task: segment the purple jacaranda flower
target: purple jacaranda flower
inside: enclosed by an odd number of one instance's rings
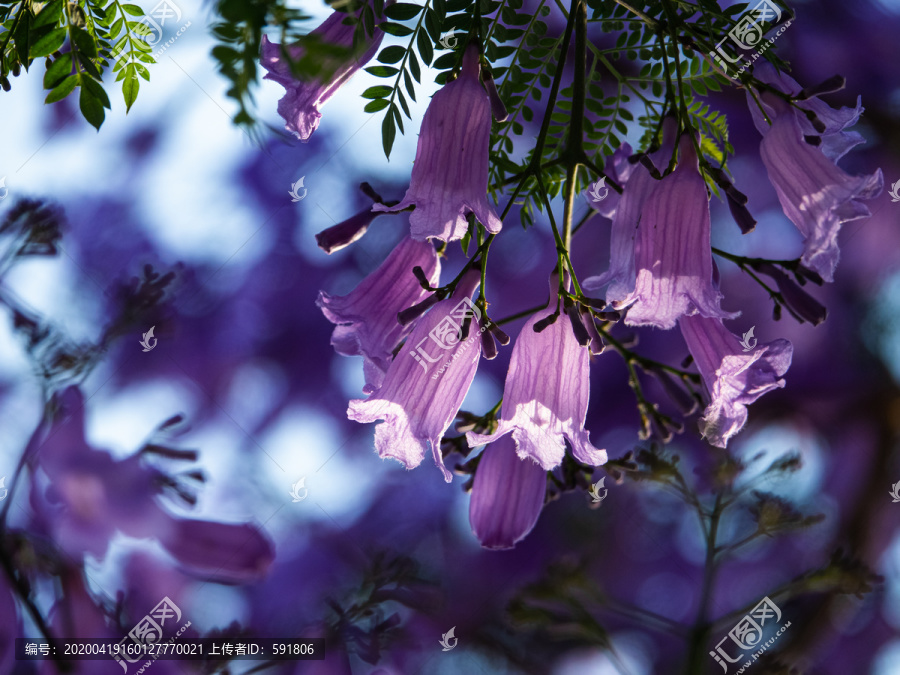
[[[610,240],[610,265],[607,273],[585,279],[582,285],[585,290],[596,291],[607,285],[606,301],[614,306],[625,300],[634,291],[636,282],[635,259],[635,248],[639,222],[644,205],[659,183],[644,164],[636,165],[628,161],[616,160],[614,152],[613,165],[616,169],[616,181],[624,185],[623,194],[618,197],[614,213],[610,213],[612,220]],[[649,155],[650,162],[661,172],[666,166],[671,158],[678,122],[670,116],[663,121],[663,142],[658,150]],[[630,145],[625,144],[615,152],[631,153]],[[597,208],[602,215],[606,215],[601,203]]]
[[[348,411],[348,418],[363,423],[385,420],[375,430],[375,447],[380,456],[397,459],[409,470],[421,464],[426,450],[430,451],[448,483],[453,477],[444,465],[439,442],[456,415],[472,383],[481,353],[480,331],[478,327],[480,312],[471,302],[472,294],[480,282],[480,271],[471,268],[460,280],[452,297],[436,304],[416,325],[403,348],[387,369],[383,385],[366,400],[351,400]],[[468,337],[461,335],[466,322],[469,326]]]
[[[710,402],[704,413],[701,428],[704,437],[714,446],[725,448],[729,439],[742,429],[748,418],[747,406],[764,394],[785,385],[783,377],[791,364],[793,348],[790,342],[784,339],[777,339],[768,343],[760,343],[748,350],[742,346],[741,340],[727,329],[719,319],[693,316],[680,318],[679,324],[687,346],[697,366],[709,395]]]
[[[804,249],[801,259],[805,266],[818,272],[825,281],[831,281],[840,256],[837,240],[841,226],[845,223],[870,216],[868,208],[860,201],[876,197],[882,191],[883,179],[880,168],[870,175],[852,176],[842,170],[818,148],[805,142],[798,120],[790,112],[786,103],[763,94],[779,113],[761,144],[760,153],[785,214],[804,236]]]
[[[734,318],[737,314],[726,313],[720,307],[721,294],[713,283],[713,269],[710,245],[710,219],[708,199],[705,183],[699,172],[699,165],[692,138],[685,133],[679,141],[679,159],[677,168],[657,184],[642,208],[635,249],[636,282],[633,293],[613,305],[618,309],[628,307],[625,323],[632,326],[649,325],[664,329],[672,328],[680,316],[699,314],[707,317]]]
[[[538,333],[534,329],[535,324],[553,314],[556,303],[552,301],[558,289],[556,276],[551,281],[551,305],[534,315],[524,326],[514,344],[504,388],[503,411],[496,430],[491,434],[467,433],[467,439],[470,446],[494,442],[511,432],[518,456],[524,460],[534,459],[547,471],[561,464],[565,449],[564,439],[569,441],[576,459],[587,464],[600,465],[607,461],[607,451],[593,447],[584,428],[590,393],[589,375],[590,357],[588,349],[582,347],[576,338],[571,323],[563,318],[555,321]]]
[[[613,218],[621,198],[620,193],[605,185],[605,181],[601,178],[600,185],[596,182],[590,184],[583,194],[589,207],[596,211],[605,218]],[[604,171],[607,177],[611,178],[621,187],[628,181],[636,166],[630,159],[633,154],[633,150],[628,142],[623,142],[606,160]]]
[[[483,547],[490,549],[510,549],[531,531],[537,521],[543,506],[546,491],[547,475],[545,469],[529,457],[524,459],[517,456],[515,443],[511,436],[507,435],[485,446],[474,478],[469,511],[469,520],[473,531]]]
[[[382,385],[385,373],[391,363],[393,350],[412,329],[412,325],[400,325],[397,316],[399,312],[421,301],[428,294],[413,274],[413,268],[417,266],[421,268],[432,286],[436,286],[440,275],[440,262],[433,244],[405,237],[396,247],[381,266],[369,275],[349,294],[342,296],[332,296],[320,290],[317,303],[329,321],[336,324],[331,343],[339,354],[347,356],[361,355],[364,359],[365,392],[369,393]]]
[[[234,582],[251,580],[264,574],[274,556],[272,544],[262,532],[250,524],[232,524],[175,517],[156,500],[166,485],[178,484],[175,479],[148,465],[141,452],[117,461],[109,453],[92,448],[84,438],[84,401],[80,390],[73,386],[55,396],[57,420],[51,427],[43,443],[34,450],[38,464],[50,481],[44,500],[39,489],[33,489],[31,502],[41,528],[46,530],[63,551],[74,557],[89,553],[101,558],[105,555],[112,537],[117,532],[139,539],[155,538],[180,563],[194,573],[211,575],[220,580]]]
[[[261,65],[270,72],[263,77],[281,84],[287,91],[278,104],[278,112],[286,121],[285,127],[305,143],[318,127],[321,116],[318,108],[330,99],[346,81],[376,55],[383,37],[383,32],[376,27],[374,38],[366,40],[356,58],[350,58],[336,69],[328,81],[299,81],[292,75],[289,62],[283,56],[280,44],[270,42],[266,35],[262,36]],[[324,23],[311,32],[326,44],[349,48],[353,45],[354,26],[342,23],[348,15],[335,10]],[[299,60],[305,51],[301,46],[292,46],[287,49],[293,61]]]
[[[793,108],[790,111],[799,123],[804,136],[820,136],[820,150],[830,159],[836,161],[854,147],[866,141],[860,133],[843,131],[856,124],[864,109],[861,104],[861,96],[857,96],[857,104],[854,108],[844,107],[834,109],[816,96],[795,102],[799,110],[812,112],[820,123],[817,128],[805,114]],[[803,91],[801,85],[788,74],[779,72],[772,64],[764,61],[756,65],[753,73],[754,77],[778,90],[795,97]],[[761,109],[748,91],[748,106],[755,125],[761,135],[765,136],[771,127],[765,116],[772,120],[778,116],[777,109],[771,105],[768,97],[760,99]]]
[[[883,177],[880,168],[868,175],[852,176],[836,166],[836,161],[851,148],[864,140],[858,134],[842,130],[857,121],[861,108],[834,110],[814,97],[798,103],[802,108],[813,111],[820,123],[817,131],[807,117],[774,94],[763,92],[759,96],[772,123],[768,125],[752,98],[749,104],[757,127],[763,135],[760,154],[785,214],[804,236],[804,249],[801,260],[805,266],[819,273],[823,279],[830,282],[839,259],[838,234],[843,223],[870,217],[869,209],[860,201],[875,198],[883,188]],[[786,76],[771,76],[773,86],[792,92],[800,86]],[[818,145],[809,144],[809,138],[815,138]]]
[[[436,238],[446,241],[461,239],[468,230],[466,214],[472,212],[491,234],[501,231],[502,223],[487,198],[489,143],[491,124],[491,103],[479,76],[479,51],[471,44],[466,50],[459,76],[435,93],[423,119],[409,188],[400,203],[394,206],[374,205],[375,211],[395,212],[416,205],[410,217],[411,234],[414,239]]]

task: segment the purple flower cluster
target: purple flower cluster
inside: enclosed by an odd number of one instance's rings
[[[374,433],[377,452],[414,469],[429,452],[448,483],[452,479],[440,446],[474,379],[482,355],[491,360],[497,352],[483,294],[475,299],[482,275],[470,268],[445,289],[438,287],[441,268],[432,240],[448,242],[464,238],[472,215],[492,237],[503,225],[487,198],[491,117],[506,117],[491,79],[483,76],[479,49],[468,44],[458,73],[434,95],[422,122],[409,188],[401,202],[386,205],[378,199],[369,214],[363,212],[319,235],[320,246],[328,253],[361,238],[376,214],[410,210],[410,231],[382,265],[349,294],[338,298],[321,291],[317,304],[335,327],[331,342],[340,355],[363,355],[367,399],[351,400],[347,416],[360,423],[382,421]],[[623,190],[606,202],[588,202],[612,221],[609,269],[582,282],[584,291],[605,291],[608,312],[623,317],[625,325],[669,330],[678,325],[701,377],[708,403],[699,426],[706,441],[722,449],[747,423],[747,406],[768,391],[784,386],[793,348],[786,339],[748,347],[722,323],[741,314],[725,310],[712,257],[708,178],[722,186],[732,214],[745,235],[755,227],[746,199],[720,171],[701,161],[698,135],[670,116],[662,119],[660,144],[647,155],[636,155],[623,143],[608,160],[605,170]],[[606,464],[607,452],[592,445],[584,425],[588,407],[590,358],[605,347],[588,305],[565,306],[569,321],[556,321],[561,309],[552,300],[559,277],[555,275],[550,304],[527,320],[513,346],[499,417],[485,428],[467,433],[469,447],[485,446],[473,483],[470,516],[474,532],[486,548],[510,548],[532,529],[545,499],[545,473],[561,466],[568,442],[575,460],[591,467]],[[805,237],[802,274],[831,282],[838,255],[836,239],[840,224],[869,214],[862,201],[879,194],[881,171],[862,177],[848,176],[834,163],[862,138],[844,129],[857,120],[861,107],[837,111],[801,90],[795,81],[762,65],[756,70],[768,89],[751,93],[750,107],[762,137],[761,156],[785,213]],[[294,93],[286,119],[309,117],[307,98]],[[315,91],[321,101],[353,71],[349,68]],[[328,21],[319,31],[337,43],[349,40],[350,29],[332,37]],[[787,291],[783,299],[790,309],[799,305]],[[785,275],[771,264],[768,275]],[[801,316],[819,318],[819,312],[804,311]],[[269,49],[263,57],[278,66]],[[793,283],[778,277],[779,287]]]

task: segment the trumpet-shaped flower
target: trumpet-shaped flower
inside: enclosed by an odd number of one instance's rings
[[[433,237],[446,241],[461,239],[468,231],[467,214],[472,212],[491,234],[501,231],[502,223],[487,198],[489,143],[491,124],[491,102],[481,83],[478,49],[471,45],[466,51],[458,78],[448,83],[434,95],[423,119],[409,188],[401,202],[394,206],[376,204],[373,210],[395,212],[416,205],[410,219],[412,238],[419,239]]]
[[[494,442],[511,433],[518,456],[524,460],[535,460],[547,471],[559,465],[563,459],[566,439],[571,444],[574,456],[580,461],[592,465],[602,465],[608,460],[606,451],[593,446],[584,427],[590,392],[589,376],[590,358],[588,350],[580,345],[568,320],[558,319],[538,333],[534,329],[535,324],[552,314],[554,309],[549,307],[531,317],[522,329],[514,345],[504,389],[502,414],[496,431],[491,434],[467,433],[470,447]],[[555,281],[551,285],[551,298],[556,289]]]
[[[261,65],[269,72],[263,77],[284,86],[286,92],[278,104],[278,112],[286,121],[285,127],[305,143],[318,127],[321,116],[318,108],[329,100],[356,72],[375,56],[383,38],[383,32],[376,28],[375,37],[366,41],[355,58],[351,57],[339,65],[327,81],[312,80],[307,82],[296,79],[291,72],[289,63],[284,57],[281,44],[270,42],[266,36],[262,36]],[[354,26],[343,24],[346,14],[335,10],[325,22],[311,32],[326,44],[349,48],[353,45]],[[289,46],[287,51],[293,61],[300,60],[305,50],[299,46]]]
[[[406,237],[396,247],[381,266],[369,275],[349,294],[342,296],[333,296],[321,291],[316,302],[328,320],[336,324],[331,341],[337,353],[347,356],[360,355],[364,357],[365,392],[369,393],[382,385],[385,373],[391,363],[393,350],[412,329],[412,325],[400,325],[396,315],[402,310],[421,301],[428,293],[419,283],[412,271],[415,266],[421,267],[432,286],[437,284],[440,273],[440,262],[433,245]]]
[[[764,394],[785,385],[783,377],[791,364],[793,347],[786,339],[778,339],[768,343],[759,343],[749,351],[743,347],[740,339],[729,331],[719,319],[692,316],[679,319],[681,331],[706,387],[710,402],[704,413],[701,429],[704,436],[714,446],[725,448],[729,439],[743,429],[748,417],[747,406]]]
[[[883,177],[880,168],[870,175],[852,176],[836,166],[836,159],[858,142],[857,136],[845,133],[837,120],[841,113],[836,113],[829,118],[831,132],[822,136],[821,148],[807,142],[804,126],[807,119],[779,98],[769,93],[762,93],[762,99],[771,111],[772,126],[766,126],[760,148],[761,157],[785,214],[794,224],[804,237],[803,265],[815,271],[825,280],[831,282],[839,259],[838,235],[842,224],[872,215],[862,200],[873,199],[883,188]],[[844,113],[841,119],[845,120],[849,117]]]
[[[610,213],[612,220],[610,239],[610,265],[608,271],[601,275],[585,279],[582,285],[588,291],[598,290],[607,285],[606,301],[615,306],[621,303],[634,291],[636,282],[635,259],[635,246],[642,210],[646,201],[659,183],[651,174],[648,168],[642,164],[635,166],[616,157],[619,152],[630,154],[631,147],[626,143],[614,152],[611,168],[615,171],[617,182],[624,183],[624,189],[615,206],[614,212]],[[671,157],[678,125],[674,118],[668,117],[663,121],[663,141],[660,148],[648,157],[657,170],[662,171]],[[596,206],[602,215],[607,215],[604,210],[607,199]]]
[[[629,307],[625,322],[629,325],[649,325],[664,329],[671,329],[681,316],[698,314],[707,317],[730,318],[737,316],[720,309],[721,294],[713,283],[713,269],[710,244],[710,217],[706,186],[699,172],[698,160],[691,137],[685,134],[679,141],[680,156],[677,168],[658,183],[641,210],[635,253],[636,282],[634,292],[615,305],[617,309]]]
[[[440,445],[441,438],[455,417],[472,383],[481,353],[480,331],[478,325],[480,311],[472,304],[471,297],[480,280],[480,272],[472,268],[460,281],[452,298],[438,302],[415,326],[403,348],[388,368],[382,385],[369,398],[349,401],[348,418],[363,423],[385,420],[375,430],[375,447],[380,456],[399,460],[408,470],[420,465],[426,451],[430,451],[448,483],[453,477],[444,465]],[[469,326],[468,337],[463,336],[465,325]]]
[[[531,531],[537,521],[544,503],[547,479],[545,469],[530,458],[523,459],[517,456],[515,444],[511,436],[506,435],[484,448],[472,486],[469,517],[471,527],[483,547],[491,549],[510,549]]]

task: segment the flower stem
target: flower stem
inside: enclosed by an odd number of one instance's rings
[[[716,496],[716,500],[709,517],[709,525],[706,538],[706,552],[703,582],[700,601],[696,618],[689,637],[688,655],[684,675],[700,675],[705,672],[702,661],[706,651],[706,643],[709,637],[711,625],[708,619],[708,610],[716,573],[717,534],[722,510],[722,494],[720,490]],[[703,519],[702,513],[699,517]]]

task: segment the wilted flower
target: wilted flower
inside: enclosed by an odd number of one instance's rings
[[[514,345],[504,388],[503,413],[494,434],[467,433],[470,447],[493,442],[512,432],[519,458],[536,460],[547,471],[561,464],[565,449],[564,439],[569,441],[576,459],[587,464],[600,465],[607,461],[607,451],[593,447],[584,426],[590,394],[589,372],[590,358],[588,349],[582,347],[576,338],[570,321],[557,320],[535,333],[534,326],[553,314],[554,309],[550,307],[534,315],[523,327]],[[551,284],[551,298],[555,295],[556,287],[555,277]]]
[[[759,344],[750,351],[743,350],[740,340],[725,327],[720,319],[692,316],[679,319],[682,334],[708,391],[710,402],[704,413],[701,430],[704,436],[712,445],[725,448],[728,440],[742,429],[748,418],[747,406],[764,394],[785,385],[783,377],[791,364],[793,347],[789,341],[781,339]]]
[[[423,119],[409,188],[400,203],[394,206],[376,204],[373,208],[377,211],[395,212],[416,205],[410,217],[412,238],[419,239],[433,237],[446,241],[461,239],[468,230],[467,213],[473,213],[489,232],[498,233],[503,225],[487,198],[489,143],[491,124],[491,103],[479,77],[479,53],[477,47],[470,45],[465,53],[460,74],[434,95]]]
[[[880,169],[869,175],[851,176],[836,166],[836,162],[851,148],[864,140],[856,132],[843,132],[844,128],[855,123],[861,111],[859,103],[855,109],[834,110],[814,97],[796,103],[804,110],[814,113],[814,122],[773,93],[761,92],[760,99],[772,123],[768,124],[752,99],[748,102],[757,127],[763,135],[760,153],[785,214],[804,236],[803,264],[819,273],[824,280],[831,281],[839,258],[837,239],[841,224],[870,216],[869,209],[860,201],[875,198],[883,188],[883,177]],[[769,80],[771,85],[787,93],[798,94],[799,86],[792,78],[777,75],[770,66],[759,70],[760,76]]]
[[[738,315],[723,311],[719,305],[722,296],[713,282],[713,269],[710,244],[710,218],[707,192],[691,137],[683,134],[679,142],[680,157],[676,169],[656,185],[641,209],[635,253],[636,282],[634,292],[614,306],[618,309],[628,307],[625,323],[629,325],[649,325],[664,329],[672,329],[679,317],[697,314],[707,317],[732,318]]]
[[[328,320],[337,325],[330,341],[338,353],[347,356],[364,356],[365,392],[369,393],[381,385],[392,358],[392,351],[412,329],[412,325],[402,325],[397,318],[398,312],[420,301],[428,294],[413,274],[413,268],[417,266],[421,268],[432,286],[437,284],[440,274],[440,262],[432,243],[415,241],[406,236],[396,247],[381,266],[369,275],[349,294],[342,296],[333,296],[321,290],[317,302]]]
[[[266,36],[262,35],[261,65],[269,71],[263,78],[275,81],[285,87],[286,92],[278,104],[278,112],[286,121],[285,127],[305,143],[317,128],[321,117],[318,107],[328,101],[337,91],[348,80],[376,54],[383,38],[383,32],[376,28],[375,37],[366,41],[356,58],[351,58],[339,65],[328,81],[323,82],[315,80],[307,82],[297,80],[291,72],[290,65],[282,53],[282,45],[270,42]],[[355,26],[343,24],[346,14],[335,10],[325,22],[311,32],[326,44],[347,48],[352,47]],[[292,46],[287,48],[293,62],[303,57],[305,49],[299,46]]]
[[[430,451],[448,483],[453,479],[443,462],[440,441],[456,415],[468,391],[475,374],[481,353],[481,342],[477,322],[480,316],[470,299],[480,280],[480,271],[472,268],[459,282],[452,298],[437,303],[416,325],[401,351],[389,366],[382,386],[367,399],[350,400],[348,418],[363,423],[385,420],[375,430],[375,447],[380,456],[397,459],[410,470],[421,463],[426,450]],[[469,334],[465,339],[462,333],[465,323],[469,323]]]
[[[483,547],[491,549],[510,549],[528,534],[536,523],[544,503],[547,479],[545,469],[530,458],[517,457],[515,441],[507,434],[484,448],[473,482],[469,513],[470,526]]]

